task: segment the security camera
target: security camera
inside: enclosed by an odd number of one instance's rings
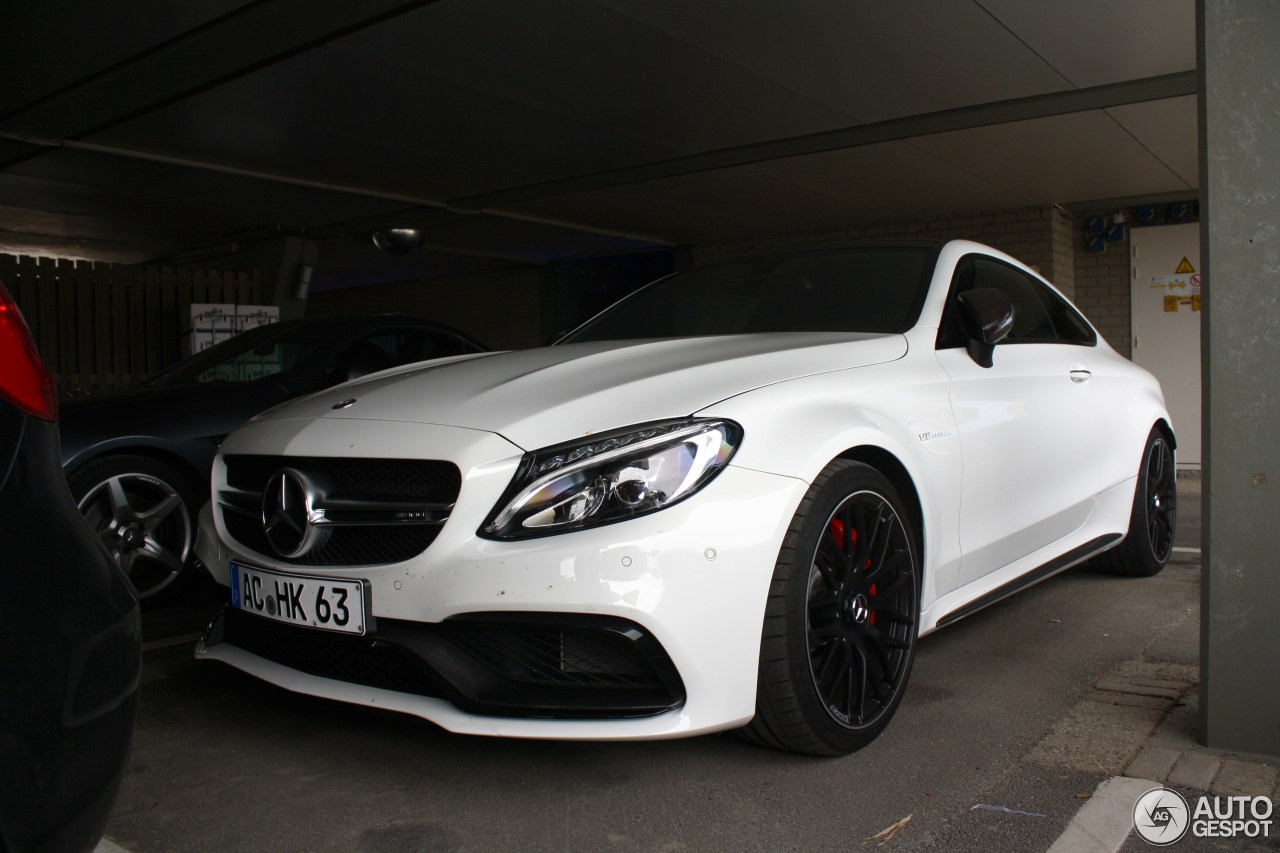
[[[372,243],[383,253],[393,256],[401,256],[412,252],[419,248],[423,240],[423,233],[417,228],[384,228],[375,230],[371,234]]]

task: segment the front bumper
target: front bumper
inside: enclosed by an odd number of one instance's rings
[[[281,624],[227,606],[211,623],[204,638],[205,648],[225,644],[310,675],[407,694],[445,699],[470,714],[560,719],[606,719],[655,715],[680,707],[685,697],[678,673],[654,638],[634,623],[612,617],[555,613],[481,614],[434,623],[378,619],[376,630],[357,636]]]
[[[494,434],[415,424],[365,422],[369,430],[380,433],[368,446],[443,448],[464,474],[454,513],[428,549],[412,559],[392,565],[314,568],[284,563],[234,544],[209,510],[203,514],[197,553],[216,580],[227,586],[230,559],[291,574],[360,578],[368,581],[374,630],[363,639],[338,638],[322,631],[257,625],[266,620],[236,612],[230,618],[251,628],[216,621],[196,651],[201,659],[221,660],[275,684],[302,693],[413,714],[461,733],[573,739],[618,739],[680,736],[737,727],[753,716],[761,628],[766,598],[781,540],[807,485],[803,481],[730,466],[696,496],[658,513],[602,527],[519,542],[494,542],[474,534],[505,488],[520,453]],[[527,658],[528,643],[486,650],[476,645],[475,637],[493,637],[517,624],[530,637],[530,624],[552,631],[556,638],[537,642],[539,662],[513,665],[510,658]],[[570,643],[591,645],[611,635],[620,640],[617,660],[556,669]],[[287,442],[289,455],[320,455],[343,426],[316,420]],[[302,645],[336,645],[352,659],[344,667],[313,664],[279,649],[295,640]],[[373,654],[408,662],[417,686],[369,675]],[[253,452],[273,452],[257,441]]]

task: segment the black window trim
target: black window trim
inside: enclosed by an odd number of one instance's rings
[[[996,257],[978,252],[971,252],[964,255],[955,263],[935,343],[935,350],[965,347],[967,342],[962,335],[958,339],[947,334],[954,332],[959,320],[953,320],[956,276],[966,262],[977,258],[1004,267],[1029,279],[1035,285],[1033,289],[1043,302],[1048,298],[1075,316],[1089,333],[1088,340],[1066,340],[1060,337],[1050,339],[1042,338],[1005,339],[999,346],[1026,344],[1055,344],[1093,348],[1097,346],[1100,337],[1097,331],[1084,315],[1063,295],[1038,274],[1030,272]],[[1050,310],[1050,305],[1045,305],[1046,311]]]

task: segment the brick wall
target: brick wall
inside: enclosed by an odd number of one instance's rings
[[[1131,302],[1132,298],[1131,233],[1144,226],[1132,224],[1138,221],[1138,209],[1134,207],[1110,208],[1079,212],[1076,216],[1071,237],[1074,258],[1075,302],[1114,349],[1126,357],[1132,358]],[[1116,213],[1125,213],[1129,224],[1122,240],[1106,243],[1105,252],[1093,253],[1086,251],[1085,226],[1094,217],[1103,217],[1109,224]],[[1168,224],[1162,217],[1154,224]],[[1164,204],[1156,206],[1164,211]]]
[[[1075,257],[1075,251],[1082,229],[1071,215],[1062,207],[1054,206],[1049,209],[1050,238],[1054,263],[1051,273],[1042,271],[1057,287],[1074,300],[1078,292],[1078,287]]]
[[[1077,218],[1073,240],[1075,272],[1075,302],[1111,346],[1124,356],[1131,357],[1131,323],[1130,244],[1127,238],[1107,245],[1106,252],[1094,253],[1086,252],[1085,225],[1092,217],[1104,215],[1112,211],[1096,211],[1083,214]]]

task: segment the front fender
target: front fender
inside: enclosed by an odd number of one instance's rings
[[[218,447],[213,439],[208,440],[206,447],[200,442],[173,442],[155,436],[141,435],[118,436],[79,446],[71,450],[65,448],[62,462],[64,471],[70,472],[99,457],[123,454],[137,454],[155,457],[161,456],[179,459],[206,480]]]
[[[919,364],[903,358],[895,362],[816,375],[761,388],[715,404],[697,415],[729,418],[744,426],[744,439],[731,465],[813,482],[828,463],[858,448],[873,447],[893,455],[907,472],[920,504],[925,529],[919,532],[926,557],[922,593],[924,605],[954,588],[960,559],[958,526],[961,477],[961,448],[948,394],[947,377],[935,360]]]

